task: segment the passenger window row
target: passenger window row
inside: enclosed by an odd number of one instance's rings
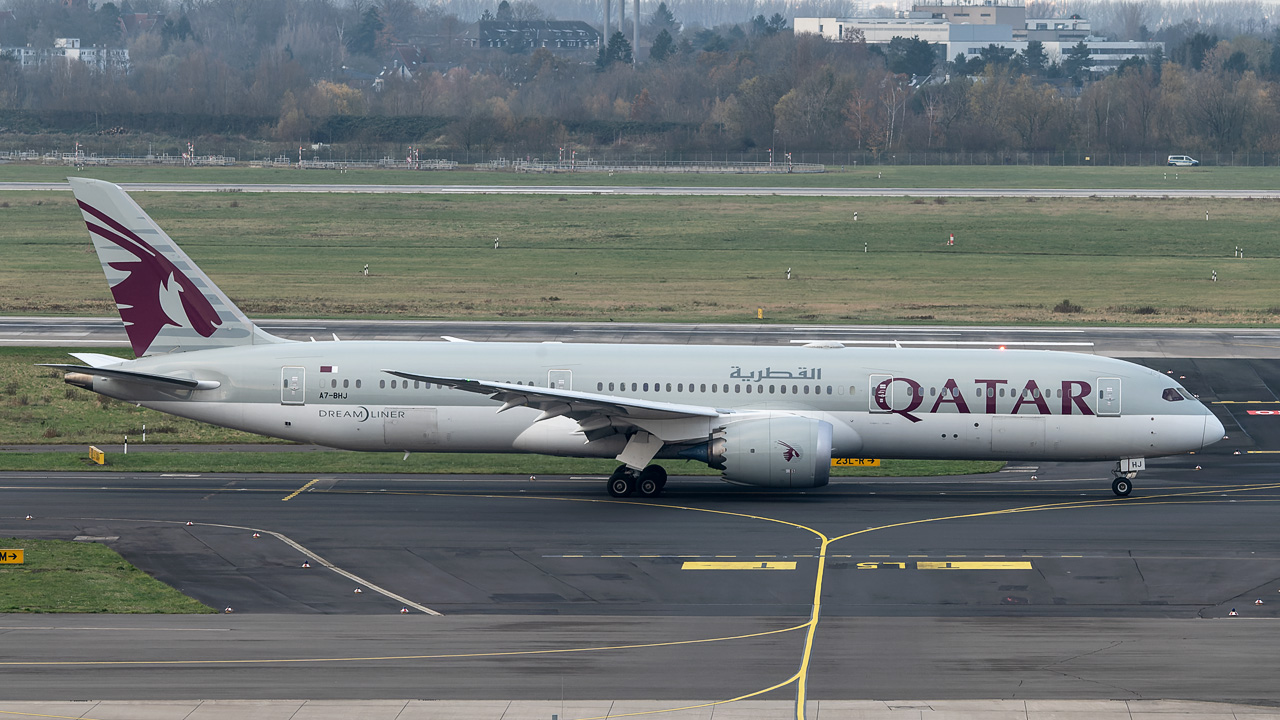
[[[335,378],[329,380],[328,388],[337,389],[341,381],[341,387],[345,389],[352,387],[352,381],[348,379],[339,380]],[[391,379],[390,384],[390,389],[401,389],[406,390],[410,389],[410,381]],[[433,384],[423,381],[412,381],[412,389],[431,389]],[[385,390],[388,386],[388,382],[385,378],[379,381],[379,388]],[[353,387],[359,390],[362,386],[362,380],[356,379]],[[533,386],[532,380],[527,383],[518,381],[514,384]],[[447,386],[439,384],[434,384],[435,389],[442,389]],[[323,378],[320,382],[320,389],[327,387]],[[511,381],[503,381],[509,384]]]
[[[716,383],[667,383],[609,382],[597,382],[597,391],[604,392],[633,392],[685,392],[747,394],[797,394],[834,395],[834,386],[808,385],[763,385]]]

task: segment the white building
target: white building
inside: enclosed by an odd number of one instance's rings
[[[974,4],[951,2],[945,5],[916,5],[912,12],[899,12],[894,18],[794,18],[794,32],[815,34],[833,42],[852,42],[860,39],[871,44],[887,44],[895,37],[918,38],[936,46],[944,46],[945,58],[951,61],[960,53],[970,60],[991,44],[1018,52],[1024,51],[1029,40],[1040,41],[1050,62],[1061,62],[1072,47],[1082,42],[1089,48],[1094,70],[1104,72],[1113,70],[1126,59],[1132,57],[1148,58],[1159,49],[1163,53],[1163,43],[1147,42],[1111,42],[1091,37],[1089,22],[1077,16],[1069,18],[1025,18],[1025,9],[1022,5],[994,4],[993,0],[985,0]]]
[[[0,48],[0,55],[10,55],[23,69],[38,67],[55,61],[66,62],[81,62],[100,70],[113,69],[129,70],[129,51],[125,48],[110,48],[98,46],[82,47],[79,38],[57,38],[52,48],[12,47]]]
[[[1059,42],[1073,40],[1077,42],[1091,36],[1091,22],[1076,15],[1066,18],[1026,18],[1024,30],[1020,33],[1015,27],[1014,38],[1020,40],[1038,40],[1042,42]]]
[[[1149,42],[1111,42],[1092,39],[1087,39],[1083,41],[1089,50],[1092,63],[1092,70],[1096,72],[1112,72],[1125,60],[1132,57],[1138,57],[1147,60],[1158,51],[1163,52],[1163,43]],[[1060,63],[1080,41],[1042,42],[1049,63]],[[960,43],[949,46],[947,59],[952,61],[958,53],[963,53],[967,60],[975,58],[989,43]],[[998,46],[1020,53],[1024,52],[1028,44],[1027,41],[996,42]]]

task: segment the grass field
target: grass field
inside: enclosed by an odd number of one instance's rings
[[[255,317],[372,317],[622,321],[751,322],[762,307],[767,322],[1257,324],[1277,321],[1276,279],[1280,270],[1280,201],[1158,199],[953,200],[692,197],[297,195],[144,193],[137,199],[246,312]],[[70,194],[1,191],[0,314],[115,314],[105,282]],[[1053,312],[1064,298],[1083,308],[1078,314]],[[1245,260],[1233,258],[1235,246],[1245,247]],[[365,262],[371,264],[371,278],[358,273]]]
[[[829,164],[828,172],[816,174],[689,174],[657,173],[586,173],[520,174],[510,172],[476,171],[465,165],[451,171],[351,170],[343,174],[336,171],[235,167],[228,168],[134,167],[104,168],[9,164],[0,166],[0,182],[13,181],[59,182],[69,175],[100,178],[118,182],[167,182],[504,185],[694,186],[877,187],[1095,188],[1194,189],[1274,189],[1280,186],[1280,169],[1272,167],[1201,167],[1197,168],[1053,166],[989,166],[887,165],[844,168]]]
[[[215,611],[143,573],[107,547],[95,543],[7,538],[0,538],[0,547],[24,549],[25,565],[0,565],[0,613],[23,612],[58,613],[210,613]]]

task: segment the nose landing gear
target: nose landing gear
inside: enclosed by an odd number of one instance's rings
[[[1132,492],[1132,479],[1137,473],[1130,473],[1123,477],[1118,477],[1113,480],[1112,489],[1114,494],[1121,497],[1126,497]]]
[[[1115,478],[1112,484],[1113,493],[1120,497],[1126,497],[1130,495],[1133,487],[1132,481],[1136,478],[1138,471],[1145,470],[1145,458],[1127,458],[1118,461],[1112,471]]]

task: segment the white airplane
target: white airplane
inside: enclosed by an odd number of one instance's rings
[[[56,364],[70,384],[171,414],[278,438],[358,451],[526,453],[616,459],[620,464],[606,484],[612,496],[661,494],[667,474],[654,458],[695,460],[722,471],[727,482],[775,488],[815,488],[827,484],[833,458],[1012,459],[1079,461],[1115,460],[1113,492],[1127,496],[1146,458],[1198,450],[1223,438],[1223,425],[1172,378],[1139,365],[1092,355],[1048,351],[852,348],[828,341],[800,347],[729,347],[609,344],[353,341],[295,342],[272,336],[252,323],[119,186],[99,180],[69,179],[138,359],[126,360],[95,353],[73,353],[84,365]]]

